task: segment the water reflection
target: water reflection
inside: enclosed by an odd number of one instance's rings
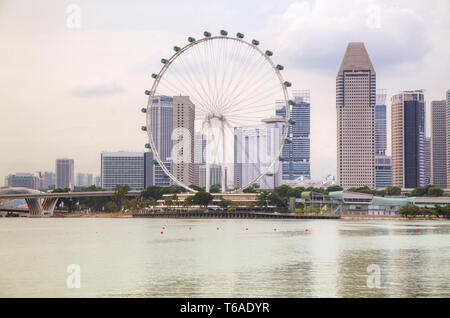
[[[77,219],[60,220],[40,219],[19,219],[15,220],[3,220],[0,224],[0,296],[45,297],[118,297],[365,297],[449,297],[450,290],[450,222],[422,221],[418,222],[398,221],[288,220],[284,221],[248,220]],[[67,264],[80,264],[82,271],[82,288],[77,290],[65,288]],[[369,288],[367,267],[376,264],[380,270],[380,288]],[[162,226],[167,227],[161,235]]]

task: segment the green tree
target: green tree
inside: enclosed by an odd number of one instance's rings
[[[211,186],[210,189],[210,193],[217,193],[221,192],[221,185],[219,184],[215,184]]]
[[[213,196],[210,193],[206,192],[198,192],[193,196],[192,203],[196,205],[202,206],[206,208],[211,204],[213,200]]]
[[[259,206],[266,208],[268,207],[270,200],[270,196],[269,198],[270,192],[263,190],[258,195],[256,203]]]
[[[117,205],[117,204],[112,201],[108,201],[105,206],[105,211],[108,212],[115,212],[119,211],[119,209]]]
[[[426,187],[418,187],[413,190],[409,195],[409,196],[416,197],[422,197],[427,195],[428,191],[428,186],[424,186]]]
[[[162,198],[162,187],[156,186],[150,186],[145,189],[141,191],[141,198],[143,198],[145,200],[151,199],[158,200]]]
[[[275,193],[281,197],[284,198],[290,197],[292,193],[292,188],[289,186],[285,184],[282,185],[274,188],[274,193]]]
[[[220,201],[219,200],[218,204],[221,208],[225,210],[233,204],[234,203],[230,200],[225,199],[222,197]]]
[[[443,195],[443,190],[438,186],[430,186],[428,189],[427,194],[428,196],[433,197],[438,197]]]
[[[183,206],[185,207],[189,207],[193,205],[194,205],[193,198],[193,196],[188,196],[188,198],[187,196],[183,202]]]
[[[343,191],[343,188],[341,186],[337,185],[332,185],[328,187],[327,186],[326,192],[328,193],[338,191]]]
[[[170,208],[173,204],[173,199],[170,197],[166,197],[165,196],[164,201],[165,206]]]
[[[370,194],[375,194],[375,190],[370,189],[368,186],[363,186],[359,187],[349,188],[348,191],[353,192],[365,193]]]
[[[248,187],[244,189],[243,190],[244,193],[255,193],[257,192],[255,188],[251,186]]]
[[[385,194],[388,195],[401,195],[401,188],[399,187],[394,186],[390,186],[385,189]]]
[[[126,201],[126,196],[130,188],[128,185],[116,185],[112,199],[119,209],[120,210],[122,210],[122,208],[124,205]]]
[[[190,187],[190,188],[196,191],[205,191],[205,188],[203,187],[198,186],[194,184],[192,184],[188,186]]]
[[[269,201],[270,205],[273,205],[284,210],[285,209],[287,208],[287,203],[286,199],[281,197],[278,193],[274,192],[271,192],[269,195]]]
[[[127,200],[125,203],[125,208],[128,209],[132,211],[136,210],[138,207],[138,200],[136,199],[130,199],[132,200]]]

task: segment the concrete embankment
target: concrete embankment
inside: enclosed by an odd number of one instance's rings
[[[156,218],[195,218],[224,219],[339,219],[339,216],[321,216],[289,214],[264,213],[246,212],[156,212],[154,213],[137,213],[133,214],[133,217]]]

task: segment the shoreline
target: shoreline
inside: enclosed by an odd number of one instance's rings
[[[53,216],[44,218],[167,218],[190,219],[297,219],[348,220],[381,220],[414,221],[450,221],[450,219],[441,217],[406,217],[398,215],[353,215],[349,214],[335,215],[301,215],[290,213],[266,213],[244,212],[167,212],[145,213],[132,213],[110,212],[73,213],[57,213]],[[38,218],[42,218],[41,216],[31,216],[27,213],[20,213],[17,217]],[[2,212],[0,219],[6,217]]]

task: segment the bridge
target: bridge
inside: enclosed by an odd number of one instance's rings
[[[48,193],[26,188],[19,188],[5,187],[0,189],[0,199],[8,200],[19,199],[25,199],[26,203],[27,203],[30,215],[35,216],[53,216],[58,199],[65,198],[75,198],[98,197],[112,197],[115,193],[115,191],[103,191],[81,192]],[[132,190],[125,195],[131,197],[140,197],[141,191],[137,190]]]

